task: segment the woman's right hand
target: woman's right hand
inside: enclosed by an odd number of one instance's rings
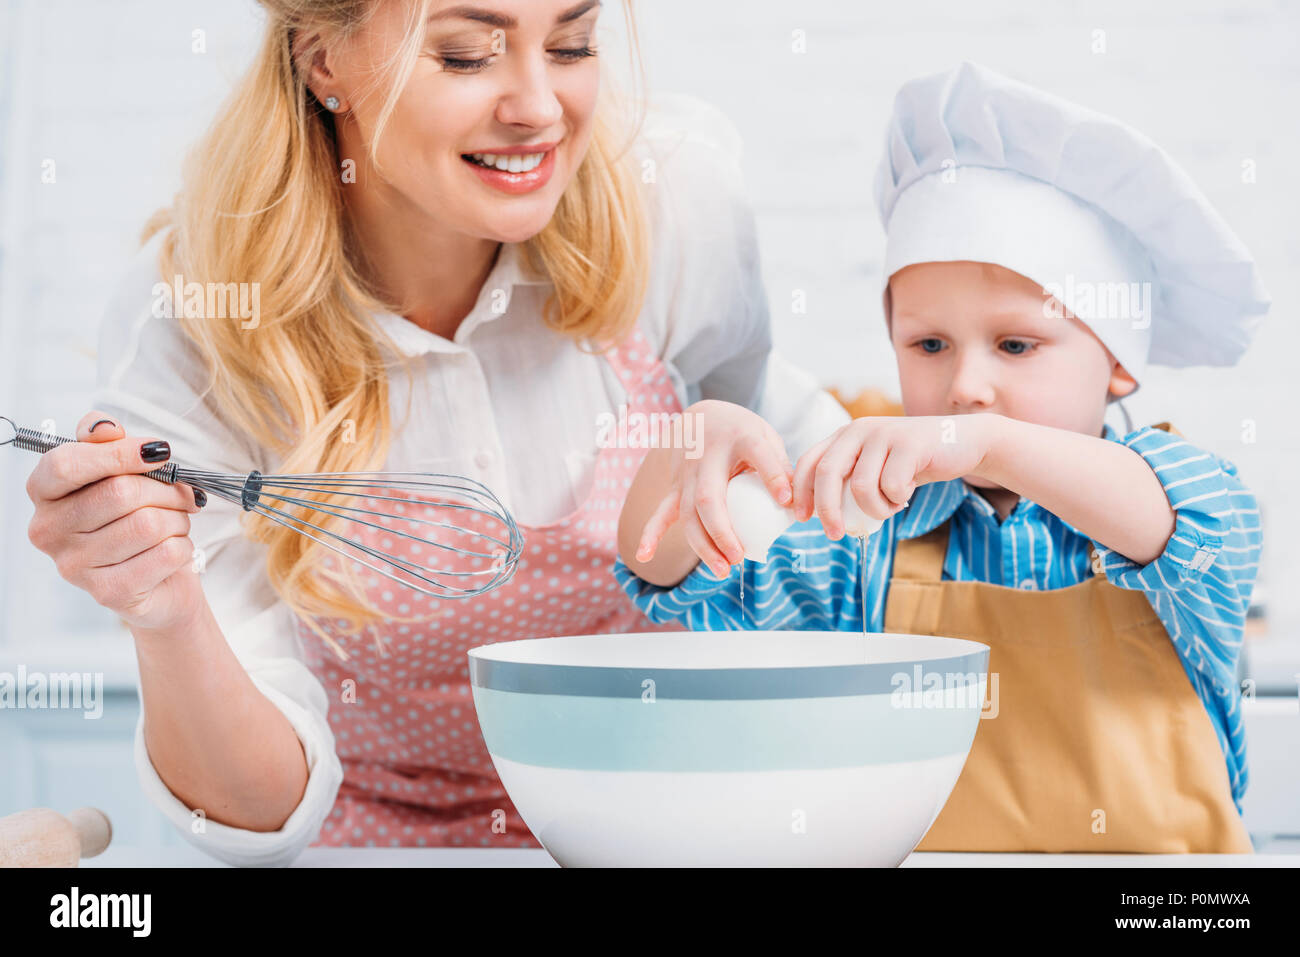
[[[77,440],[44,453],[25,486],[36,510],[29,526],[29,541],[53,559],[62,578],[84,590],[134,628],[165,630],[185,623],[203,603],[197,574],[191,567],[194,549],[189,537],[191,515],[207,503],[203,491],[186,485],[169,485],[142,475],[165,464],[171,453],[167,443],[127,436],[117,421],[95,411],[84,417],[77,427]]]

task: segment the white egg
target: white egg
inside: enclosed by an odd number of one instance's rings
[[[853,496],[848,481],[844,484],[842,503],[843,523],[847,535],[854,537],[864,537],[869,536],[882,527],[883,521],[871,517],[861,510]]]
[[[778,504],[756,472],[746,471],[734,477],[729,484],[726,497],[726,505],[731,522],[744,551],[745,558],[760,563],[766,562],[768,551],[775,540],[798,519],[792,509]]]

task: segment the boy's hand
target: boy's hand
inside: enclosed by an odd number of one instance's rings
[[[838,540],[845,534],[841,501],[846,477],[855,500],[867,516],[883,521],[902,509],[918,485],[975,474],[988,452],[996,416],[980,413],[948,416],[890,416],[857,418],[804,453],[795,467],[793,508],[801,522],[817,513],[830,540]]]
[[[720,578],[729,573],[730,566],[743,560],[744,552],[726,509],[727,482],[748,467],[756,471],[779,505],[791,505],[793,469],[783,443],[775,429],[754,412],[732,403],[706,399],[691,406],[682,414],[702,416],[696,430],[702,441],[692,455],[683,449],[652,449],[626,502],[623,517],[634,525],[642,510],[650,511],[643,523],[634,557],[639,564],[650,561],[671,529],[675,541],[684,541],[695,557],[687,556],[693,567],[697,556]],[[680,565],[681,561],[665,559],[665,564]],[[666,468],[661,456],[671,455]],[[642,577],[653,578],[634,568]]]

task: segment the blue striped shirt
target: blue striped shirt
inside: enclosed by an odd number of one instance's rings
[[[1236,466],[1161,429],[1142,427],[1122,438],[1107,424],[1102,437],[1121,442],[1141,455],[1160,479],[1177,520],[1163,554],[1142,566],[1094,541],[1023,495],[1004,521],[978,492],[959,478],[918,486],[907,507],[866,540],[865,557],[856,538],[828,540],[817,517],[792,526],[770,549],[767,563],[744,562],[720,580],[702,563],[673,588],[658,587],[636,577],[620,559],[613,572],[626,593],[653,622],[681,621],[693,630],[862,630],[863,621],[862,571],[865,563],[866,629],[881,632],[896,542],[924,534],[952,518],[942,578],[1036,589],[1055,589],[1077,584],[1090,577],[1090,548],[1097,547],[1108,581],[1121,588],[1143,591],[1166,628],[1191,683],[1210,716],[1223,751],[1238,812],[1249,779],[1237,671],[1246,616],[1259,565],[1262,535],[1257,500],[1238,478]]]

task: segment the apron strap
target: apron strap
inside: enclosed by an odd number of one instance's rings
[[[645,376],[657,360],[649,341],[637,323],[622,340],[604,352],[604,356],[614,371],[630,401],[632,397],[645,389]]]
[[[942,577],[942,572],[947,550],[950,522],[950,518],[929,532],[910,539],[901,540],[896,543],[892,574],[892,578],[916,581],[939,581]]]
[[[911,539],[901,540],[896,543],[892,575],[894,579],[932,582],[941,580],[949,542],[951,517],[929,532]],[[1104,577],[1096,546],[1090,546],[1089,565],[1089,577]]]

